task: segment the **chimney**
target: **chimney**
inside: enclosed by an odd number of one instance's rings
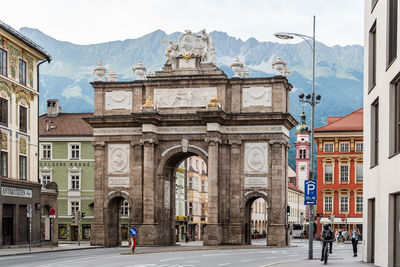
[[[57,117],[61,111],[61,106],[60,108],[58,99],[50,99],[48,100],[47,101],[47,117]]]

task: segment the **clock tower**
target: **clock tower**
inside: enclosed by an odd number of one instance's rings
[[[300,115],[301,122],[296,128],[296,133],[297,139],[295,144],[296,146],[296,179],[297,187],[304,192],[304,181],[308,179],[309,174],[310,152],[310,138],[309,127],[306,123],[306,116],[303,109],[302,113]]]

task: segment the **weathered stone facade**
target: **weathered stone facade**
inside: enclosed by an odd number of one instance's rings
[[[202,157],[208,166],[208,220],[203,238],[205,245],[217,245],[227,243],[244,244],[250,242],[250,208],[253,201],[260,197],[268,202],[269,219],[267,244],[280,246],[285,245],[287,190],[287,154],[289,130],[297,123],[289,113],[289,92],[292,87],[285,77],[279,76],[268,78],[229,78],[212,63],[204,63],[199,56],[186,57],[177,56],[174,68],[166,64],[163,69],[147,79],[128,82],[93,82],[95,101],[94,116],[86,119],[94,129],[95,167],[95,186],[94,219],[91,242],[94,245],[116,246],[120,242],[115,234],[119,224],[118,208],[121,200],[126,199],[130,205],[130,223],[139,229],[138,245],[170,245],[175,243],[175,173],[181,161],[189,156],[196,155]],[[122,109],[118,109],[118,102],[123,102]],[[208,95],[202,92],[203,87]]]

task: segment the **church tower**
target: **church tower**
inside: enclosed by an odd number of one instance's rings
[[[296,133],[297,139],[295,144],[296,146],[296,181],[298,188],[304,192],[304,181],[308,179],[309,173],[310,153],[310,138],[309,127],[306,123],[306,116],[304,112],[304,107],[300,116],[301,122],[296,128]]]

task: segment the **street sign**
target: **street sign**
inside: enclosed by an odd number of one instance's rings
[[[27,206],[27,216],[28,218],[32,218],[32,206],[33,205],[29,204]]]
[[[307,205],[316,205],[317,197],[317,186],[316,181],[312,180],[306,180],[305,183],[305,195],[304,204]]]
[[[131,227],[129,230],[130,235],[134,237],[135,236],[138,234],[138,230],[134,227]]]
[[[52,207],[49,211],[49,215],[55,215],[56,213],[55,209],[53,208]]]
[[[345,217],[341,217],[341,221],[344,222],[345,221]]]

